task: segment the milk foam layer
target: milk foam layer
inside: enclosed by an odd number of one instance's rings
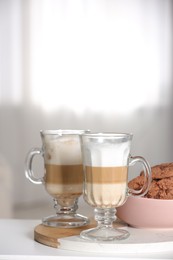
[[[45,136],[44,141],[44,146],[45,156],[44,154],[45,163],[50,164],[64,165],[68,165],[81,164],[82,161],[81,156],[81,152],[80,141],[79,136],[67,135],[69,136],[65,135],[63,136],[53,137]]]
[[[84,151],[84,164],[88,166],[123,166],[127,165],[127,163],[130,151],[130,142],[126,142],[124,143],[113,144],[107,143],[89,143],[85,144]]]
[[[96,184],[86,183],[85,186],[85,198],[90,205],[96,207],[107,208],[116,207],[121,205],[125,202],[126,198],[126,196],[127,186],[125,182],[123,183],[103,184]]]

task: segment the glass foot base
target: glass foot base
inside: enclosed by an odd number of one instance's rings
[[[98,227],[82,231],[80,235],[81,237],[81,238],[92,241],[113,241],[120,240],[128,238],[130,234],[129,233],[128,231],[121,229],[117,229],[112,227],[108,227],[104,226],[105,227]]]
[[[42,219],[42,224],[47,226],[63,228],[72,228],[84,226],[88,224],[89,224],[89,219],[86,217],[79,214],[57,214],[55,215],[49,216]]]

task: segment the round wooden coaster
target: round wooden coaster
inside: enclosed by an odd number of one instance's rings
[[[95,226],[96,225],[92,223],[83,227],[71,228],[57,228],[53,227],[45,226],[41,224],[37,225],[34,230],[34,240],[40,243],[51,247],[58,248],[59,244],[58,239],[61,238],[71,236],[79,235],[81,231],[87,229],[91,228]]]

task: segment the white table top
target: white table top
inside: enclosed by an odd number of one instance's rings
[[[71,260],[75,259],[80,260],[84,260],[89,259],[87,260],[106,259],[116,259],[121,260],[129,258],[134,259],[134,258],[139,259],[173,259],[173,250],[159,254],[141,255],[131,256],[127,255],[126,257],[119,255],[118,257],[115,251],[115,255],[106,253],[100,253],[98,249],[97,253],[81,252],[70,250],[65,250],[53,248],[46,246],[34,241],[34,227],[40,224],[40,220],[29,220],[7,219],[0,219],[0,235],[1,233],[0,242],[0,259],[14,259],[12,260],[19,259],[45,259],[49,260],[56,259],[61,259],[65,260],[67,259]],[[172,234],[173,236],[173,229]]]

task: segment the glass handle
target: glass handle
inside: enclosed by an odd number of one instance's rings
[[[136,156],[134,157],[130,156],[129,159],[129,166],[132,166],[139,162],[140,163],[142,164],[144,172],[144,177],[145,177],[143,186],[140,190],[136,190],[132,189],[129,188],[128,193],[129,197],[130,195],[137,196],[141,196],[145,195],[148,191],[149,187],[151,183],[151,168],[149,164],[144,158],[140,156]]]
[[[34,173],[32,167],[33,159],[35,155],[41,155],[43,154],[42,149],[38,148],[34,148],[30,150],[26,157],[25,166],[25,172],[26,178],[28,178],[32,183],[37,184],[43,184],[43,178],[36,178],[34,175]]]

